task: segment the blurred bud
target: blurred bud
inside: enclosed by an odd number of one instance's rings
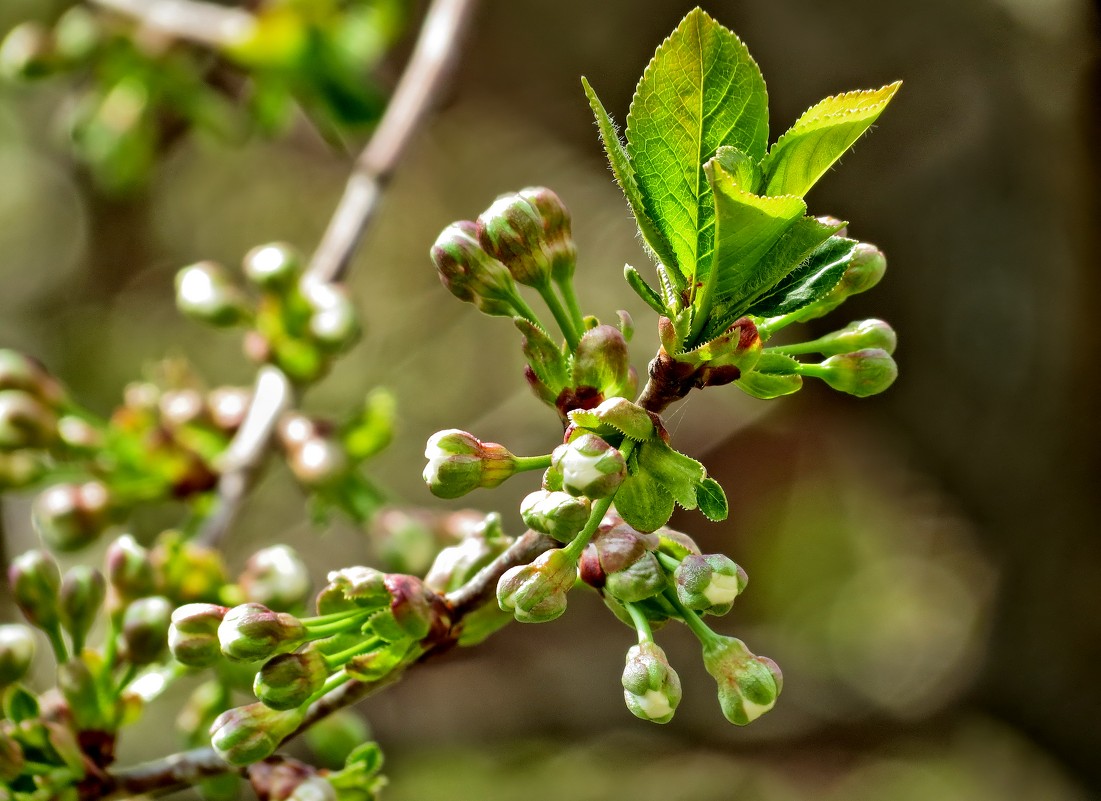
[[[626,463],[621,453],[601,438],[591,433],[586,433],[569,443],[556,448],[552,457],[552,465],[561,472],[564,491],[575,496],[584,496],[594,500],[612,496],[627,476]]]
[[[521,504],[520,513],[526,525],[531,529],[550,536],[563,543],[568,543],[583,529],[589,518],[591,511],[590,501],[585,497],[575,497],[565,492],[549,492],[545,490],[538,490],[525,497]]]
[[[425,456],[429,461],[422,474],[431,492],[438,497],[449,499],[458,497],[478,488],[491,488],[500,485],[516,471],[516,458],[505,448],[497,443],[483,442],[466,432],[454,429],[437,432],[426,443]]]
[[[43,403],[27,392],[20,390],[0,390],[0,451],[46,447],[57,439],[57,419],[55,414]]]
[[[305,738],[310,751],[317,757],[317,763],[321,767],[333,770],[344,766],[346,760],[355,748],[371,738],[371,730],[363,716],[350,709],[342,709],[321,720],[306,731]]]
[[[222,759],[232,766],[242,767],[266,758],[273,753],[285,737],[295,730],[303,718],[303,712],[296,710],[278,711],[259,702],[228,710],[214,720],[210,732],[212,745]]]
[[[165,648],[173,611],[171,603],[166,598],[159,596],[151,596],[136,600],[127,607],[124,614],[121,634],[124,658],[134,665],[145,665],[154,662]]]
[[[113,591],[111,606],[113,611],[117,611],[135,599],[153,594],[155,590],[155,574],[149,551],[137,543],[132,535],[124,534],[115,539],[107,549],[105,559],[107,580]]]
[[[227,386],[213,389],[207,395],[205,400],[207,411],[216,427],[226,432],[234,432],[240,426],[244,419],[251,401],[251,392],[247,388]]]
[[[343,285],[311,279],[305,279],[300,282],[300,290],[312,310],[308,325],[310,333],[316,342],[325,349],[331,351],[340,351],[354,343],[360,332],[356,310]]]
[[[81,549],[97,539],[110,522],[110,493],[105,485],[98,481],[91,481],[81,484],[59,484],[48,488],[38,495],[32,507],[32,521],[35,528],[46,544],[54,550],[67,552]]]
[[[502,575],[497,586],[497,599],[502,610],[511,611],[519,622],[546,622],[557,618],[565,611],[567,603],[566,593],[573,587],[577,577],[577,564],[563,549],[555,549],[543,553],[530,564],[511,568]]]
[[[496,512],[486,516],[481,524],[458,544],[441,550],[427,572],[424,582],[425,586],[434,592],[443,593],[454,591],[468,581],[481,569],[506,550],[514,540],[504,534],[501,528],[500,517]]]
[[[217,662],[221,656],[221,645],[219,639],[219,628],[229,608],[213,604],[194,603],[179,607],[172,613],[167,638],[169,647],[175,659],[182,664],[192,667],[207,667]]]
[[[675,571],[673,576],[678,597],[681,603],[690,609],[707,611],[719,615],[725,614],[730,608],[734,600],[746,588],[748,577],[743,569],[723,554],[693,555],[685,557]]]
[[[445,287],[460,300],[473,303],[485,314],[496,316],[512,316],[514,312],[513,301],[516,295],[515,286],[507,268],[483,250],[478,240],[477,226],[472,221],[461,221],[449,225],[438,237],[430,252],[432,260]]]
[[[228,611],[218,629],[218,637],[223,655],[237,661],[253,661],[269,658],[278,653],[294,650],[304,640],[307,633],[304,625],[295,617],[286,613],[277,613],[260,604],[248,603],[234,607]]]
[[[624,699],[629,710],[637,717],[657,723],[665,723],[671,720],[682,696],[682,689],[678,675],[669,663],[663,650],[653,642],[642,642],[629,649],[621,682],[624,689]]]
[[[40,550],[33,550],[24,553],[14,559],[9,569],[8,576],[13,599],[28,621],[33,625],[44,630],[52,629],[58,625],[59,618],[58,601],[58,593],[60,585],[60,571],[58,565],[49,554]]]
[[[248,601],[261,604],[275,611],[291,611],[304,606],[310,594],[311,584],[308,570],[293,548],[285,545],[274,545],[256,552],[248,560],[238,582]]]
[[[22,624],[0,624],[0,689],[19,681],[27,674],[35,654],[35,644],[33,632]]]
[[[526,198],[518,193],[502,195],[484,212],[477,218],[476,225],[479,242],[484,250],[505,265],[515,282],[534,287],[547,287],[551,281],[551,263],[544,247],[544,226],[548,221],[543,220],[538,209]],[[564,215],[559,214],[558,222],[560,227]],[[565,221],[568,229],[568,216],[564,216]]]
[[[703,655],[704,666],[717,683],[720,705],[727,720],[736,725],[746,725],[773,708],[782,688],[782,676],[777,665],[770,659],[753,655],[739,639],[715,635],[714,641],[704,644]]]
[[[69,9],[59,18],[54,27],[55,44],[58,55],[71,64],[85,60],[97,49],[103,38],[103,33],[98,19],[88,8],[77,6]]]
[[[340,795],[329,780],[321,776],[312,776],[301,782],[287,798],[286,801],[338,801]]]
[[[284,291],[293,286],[302,270],[301,256],[290,246],[283,243],[272,243],[254,248],[243,259],[243,270],[247,279],[258,287],[275,291]]]
[[[220,327],[235,325],[248,316],[245,301],[238,290],[231,282],[222,267],[214,262],[204,261],[181,269],[176,276],[176,303],[180,312],[188,317]]]
[[[27,486],[38,480],[48,471],[42,455],[28,451],[22,451],[4,452],[0,451],[0,490],[19,489]]]
[[[104,439],[100,431],[86,421],[74,415],[67,415],[59,418],[57,427],[59,438],[66,445],[72,448],[83,450],[94,450],[102,447]]]
[[[22,390],[54,409],[64,396],[64,392],[58,381],[36,360],[18,351],[10,349],[0,349],[0,390]]]
[[[319,488],[331,485],[348,472],[349,461],[341,444],[332,438],[321,436],[314,436],[289,453],[288,464],[297,479],[305,486],[311,488]]]
[[[67,571],[61,583],[59,595],[60,622],[70,634],[75,652],[79,653],[101,607],[106,593],[106,581],[99,571],[85,565],[76,565]]]
[[[881,349],[867,349],[850,353],[832,356],[818,365],[803,365],[803,375],[810,375],[821,379],[832,388],[859,397],[865,397],[877,394],[887,389],[897,377],[897,366],[890,354]]]
[[[53,43],[50,32],[46,27],[35,21],[22,22],[11,30],[0,45],[0,75],[10,80],[24,80],[40,78],[50,74],[54,70]]]
[[[221,552],[215,548],[187,540],[178,532],[169,529],[160,535],[150,555],[156,578],[158,593],[167,597],[177,605],[218,600],[227,580],[226,568]]]
[[[11,783],[22,774],[25,764],[25,757],[21,745],[7,733],[0,731],[0,781],[7,785]]]
[[[257,699],[273,709],[286,710],[300,707],[323,686],[330,673],[325,656],[319,651],[308,649],[300,652],[279,654],[266,662],[256,676],[253,687]]]

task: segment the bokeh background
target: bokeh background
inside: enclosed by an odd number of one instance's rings
[[[1099,349],[1097,142],[1101,141],[1097,13],[1086,0],[833,0],[712,0],[701,5],[746,40],[769,82],[773,136],[824,95],[905,79],[904,87],[877,127],[809,196],[811,210],[852,220],[851,235],[880,245],[890,260],[885,282],[811,328],[815,335],[868,315],[886,318],[900,332],[900,379],[885,396],[855,401],[815,385],[779,402],[752,401],[731,387],[699,393],[670,414],[676,444],[704,461],[731,495],[732,519],[716,526],[688,514],[675,521],[710,550],[723,550],[748,569],[750,587],[723,626],[784,667],[785,693],[776,711],[744,731],[723,722],[691,636],[672,630],[663,640],[687,687],[676,721],[660,729],[634,720],[622,705],[618,676],[632,635],[583,592],[571,597],[570,613],[551,626],[512,626],[472,653],[451,655],[361,707],[388,754],[392,799],[655,799],[1055,801],[1101,797],[1101,545],[1098,535]],[[487,1],[481,10],[444,108],[413,145],[355,264],[350,284],[365,313],[367,338],[307,401],[308,408],[340,413],[381,384],[400,397],[400,437],[374,471],[399,502],[445,508],[420,483],[421,443],[436,429],[460,426],[523,453],[547,452],[560,434],[555,420],[523,386],[517,338],[506,321],[481,317],[440,289],[425,252],[438,231],[451,220],[473,217],[501,192],[533,184],[551,185],[573,209],[580,257],[578,281],[586,311],[608,319],[621,307],[635,314],[634,359],[640,373],[657,344],[653,317],[622,284],[622,264],[648,267],[603,157],[578,78],[586,74],[619,121],[652,50],[694,4],[671,0],[560,0],[554,3]],[[230,147],[201,137],[183,140],[166,155],[148,188],[127,197],[104,197],[69,160],[55,121],[64,86],[0,89],[0,344],[35,353],[98,411],[110,410],[126,384],[163,356],[187,356],[212,384],[251,381],[237,340],[182,320],[174,313],[170,280],[178,266],[207,257],[232,265],[254,244],[280,238],[310,250],[340,193],[349,163],[303,128],[283,140]],[[262,542],[298,544],[316,572],[371,558],[370,537],[341,523],[317,537],[284,470],[266,477],[229,546],[235,565]],[[146,734],[121,743],[125,761],[171,750],[171,704],[151,709]],[[532,488],[521,479],[467,501],[504,512],[507,527],[518,529],[517,501]],[[5,553],[30,547],[26,497],[4,501]],[[0,7],[0,34],[21,18],[50,13],[45,0],[6,0]],[[149,538],[167,521],[153,515],[134,523]]]

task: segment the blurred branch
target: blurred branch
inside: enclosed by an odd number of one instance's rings
[[[465,617],[487,603],[492,602],[498,580],[510,568],[529,563],[537,556],[555,546],[553,539],[529,530],[502,554],[461,587],[444,598],[449,618],[449,635],[443,643],[433,643],[410,667],[453,645],[457,639]],[[199,779],[237,769],[225,763],[212,748],[200,748],[110,773],[114,792],[137,793],[176,789],[191,785]],[[397,670],[376,681],[348,681],[330,692],[311,705],[303,722],[286,740],[291,740],[328,715],[351,705],[400,680],[405,670]]]
[[[242,9],[223,6],[197,0],[89,0],[93,5],[136,21],[142,28],[178,39],[182,39],[217,48],[239,42],[247,37],[255,25],[255,19],[252,14]]]
[[[385,186],[394,171],[409,141],[451,72],[456,61],[460,43],[476,5],[476,0],[434,0],[426,15],[413,52],[375,132],[356,161],[345,190],[306,272],[306,279],[327,282],[340,280],[347,270],[353,254],[376,211]],[[253,390],[253,403],[243,425],[229,447],[218,488],[218,504],[197,537],[201,543],[212,546],[218,544],[228,530],[256,477],[278,417],[290,404],[289,382],[277,369],[268,366],[267,371],[282,377],[282,403],[263,398],[277,380],[274,376],[266,380],[262,371]],[[145,0],[93,0],[107,6],[201,5],[190,0],[155,0],[151,5]]]

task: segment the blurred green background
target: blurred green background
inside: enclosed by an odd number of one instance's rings
[[[1097,155],[1100,113],[1097,14],[1087,0],[833,0],[714,0],[701,5],[746,41],[769,83],[773,136],[824,95],[904,79],[904,88],[873,132],[808,197],[812,212],[852,219],[851,235],[883,247],[891,265],[883,284],[812,327],[818,335],[859,317],[883,316],[899,331],[901,378],[887,394],[867,400],[846,399],[813,384],[792,398],[761,403],[728,388],[699,393],[671,413],[669,426],[679,447],[702,459],[731,495],[732,519],[711,527],[694,515],[677,519],[708,550],[726,551],[749,571],[751,586],[723,627],[784,667],[785,693],[775,712],[743,731],[723,722],[690,636],[673,630],[663,639],[687,689],[676,720],[661,730],[633,719],[622,704],[618,678],[632,634],[581,592],[554,626],[508,628],[478,650],[440,660],[362,707],[388,755],[393,799],[686,799],[967,801],[1101,798],[1101,541],[1098,535],[1099,349]],[[459,426],[522,453],[547,452],[561,431],[523,384],[517,338],[506,321],[482,317],[441,290],[426,251],[444,224],[477,215],[499,193],[534,183],[553,187],[573,209],[584,310],[609,320],[623,307],[635,314],[634,359],[641,373],[658,342],[653,317],[621,283],[622,263],[649,268],[607,167],[578,80],[586,74],[620,122],[651,51],[695,3],[670,0],[487,1],[481,9],[444,108],[413,145],[355,264],[350,284],[365,313],[367,337],[306,403],[310,409],[342,413],[380,384],[401,398],[400,438],[374,470],[401,503],[458,508],[430,497],[420,480],[422,442],[436,429]],[[234,266],[254,244],[280,238],[310,251],[339,195],[349,164],[302,127],[283,140],[232,148],[201,137],[185,139],[168,152],[148,189],[125,198],[106,198],[71,164],[55,118],[66,87],[49,83],[32,89],[0,88],[0,344],[37,354],[97,411],[110,410],[126,384],[163,355],[187,355],[211,383],[251,381],[236,336],[213,333],[175,315],[170,280],[179,265],[208,257]],[[320,539],[312,533],[293,483],[279,469],[270,471],[229,545],[234,566],[263,542],[297,544],[316,572],[369,558],[365,534],[338,523]],[[121,743],[124,761],[157,756],[173,748],[169,702],[149,711],[148,735]],[[502,510],[509,530],[519,529],[516,504],[533,486],[521,479],[468,501]],[[4,501],[6,553],[31,546],[26,497]],[[50,14],[45,0],[3,0],[0,33],[27,16]],[[137,532],[149,537],[166,521],[151,515]]]

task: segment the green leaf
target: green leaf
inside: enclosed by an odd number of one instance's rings
[[[570,411],[568,415],[570,422],[579,427],[592,431],[600,436],[621,435],[637,441],[644,441],[653,436],[655,431],[654,424],[649,412],[636,404],[622,397],[615,397],[605,400],[593,409],[578,409]]]
[[[711,522],[719,522],[726,519],[729,513],[729,505],[723,488],[713,478],[707,477],[697,486],[697,502],[700,510]]]
[[[710,187],[702,167],[721,146],[734,146],[757,162],[765,156],[768,131],[767,90],[758,67],[739,38],[698,8],[689,13],[674,32],[663,42],[645,71],[634,96],[627,121],[626,148],[647,213],[671,247],[675,259],[664,263],[678,274],[681,285],[691,287],[706,274],[711,263],[714,213]]]
[[[672,495],[665,489],[657,478],[644,470],[640,470],[626,479],[615,494],[615,507],[624,521],[637,530],[643,532],[652,532],[665,525],[674,511],[674,500]]]
[[[775,143],[762,163],[765,195],[794,195],[803,196],[875,121],[900,87],[902,82],[896,82],[876,90],[856,91],[827,98],[811,108]]]
[[[772,317],[796,312],[824,297],[836,287],[844,274],[857,242],[843,237],[832,236],[819,246],[794,270],[779,284],[760,298],[748,309],[748,313],[760,317]]]
[[[704,329],[703,337],[698,337],[705,341],[720,334],[732,323],[747,312],[757,298],[765,294],[782,281],[806,259],[813,250],[825,241],[840,228],[842,224],[826,224],[808,216],[795,221],[760,259],[753,270],[743,276],[744,282],[723,282],[723,276],[719,276],[713,305]]]
[[[687,509],[693,509],[697,507],[696,488],[706,477],[706,471],[699,462],[673,449],[661,439],[654,439],[641,444],[636,452],[639,470],[650,473],[678,504]]]
[[[746,373],[739,379],[734,382],[736,386],[751,397],[762,399],[770,399],[794,393],[802,387],[802,377],[797,372],[800,367],[799,362],[789,356],[773,352],[764,352],[761,356],[754,370]]]
[[[669,313],[661,296],[650,286],[636,269],[629,264],[624,266],[624,276],[628,284],[650,308],[659,314],[664,315]]]
[[[626,198],[644,241],[660,263],[672,264],[675,258],[670,245],[649,215],[638,186],[634,169],[614,122],[603,106],[597,95],[587,80],[583,76],[582,84],[597,122],[599,132],[615,178]]]
[[[758,193],[761,174],[759,163],[737,148],[730,146],[722,146],[716,151],[715,160],[726,170],[732,174],[738,186],[747,191]]]
[[[33,720],[39,717],[40,709],[36,697],[26,688],[18,683],[9,687],[5,693],[3,701],[4,717],[16,724],[28,720]]]

